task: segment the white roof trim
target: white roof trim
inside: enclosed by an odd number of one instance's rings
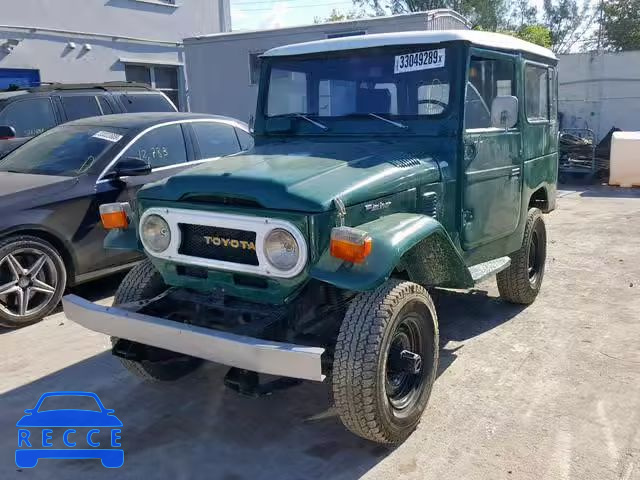
[[[451,41],[467,41],[475,45],[480,46],[512,51],[522,51],[547,58],[557,60],[556,56],[551,50],[511,36],[492,32],[486,32],[470,30],[444,30],[442,31],[422,31],[386,33],[327,39],[295,44],[274,48],[267,51],[262,56],[267,57],[297,55],[389,46],[424,44],[434,44]]]
[[[122,63],[129,64],[157,65],[160,66],[184,66],[183,62],[171,60],[166,60],[151,58],[133,58],[121,57],[117,60]]]

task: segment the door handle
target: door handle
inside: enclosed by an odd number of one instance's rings
[[[521,173],[521,168],[519,167],[513,167],[510,172],[509,176],[510,178],[519,176]]]

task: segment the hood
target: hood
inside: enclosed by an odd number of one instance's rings
[[[77,182],[76,178],[70,177],[4,172],[0,171],[0,207],[4,208],[15,204],[24,206],[30,200],[37,199],[42,203],[46,203],[46,197],[69,188],[73,184]]]
[[[248,153],[237,155],[206,163],[144,188],[139,193],[140,198],[174,201],[203,199],[214,197],[236,198],[257,203],[264,208],[295,211],[318,212],[331,210],[333,198],[340,197],[347,206],[414,187],[420,184],[435,182],[440,179],[440,171],[437,163],[429,153],[399,145],[375,142],[331,143],[292,142],[260,146]]]

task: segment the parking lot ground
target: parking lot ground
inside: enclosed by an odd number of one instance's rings
[[[440,291],[435,293],[441,331],[441,368],[428,407],[416,432],[395,450],[371,444],[346,432],[328,405],[328,385],[309,383],[257,400],[239,397],[222,386],[223,367],[209,364],[192,376],[173,384],[145,384],[129,375],[108,352],[107,339],[69,322],[60,312],[39,324],[18,330],[0,332],[0,478],[222,479],[348,479],[362,477],[381,479],[519,479],[640,480],[640,191],[603,187],[561,191],[558,210],[546,217],[549,237],[547,271],[541,294],[534,304],[526,308],[501,303],[493,279],[468,292]],[[92,390],[123,421],[124,466],[117,471],[104,469],[97,460],[42,460],[35,469],[16,469],[13,457],[17,442],[16,420],[45,392],[59,390]],[[79,287],[79,293],[109,303],[118,278]]]

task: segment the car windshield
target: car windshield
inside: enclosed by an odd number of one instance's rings
[[[0,171],[21,173],[66,176],[77,176],[85,172],[103,155],[116,145],[124,136],[127,130],[119,128],[76,125],[64,125],[50,130],[32,139],[0,160]]]
[[[318,58],[272,58],[270,72],[266,111],[268,117],[286,116],[327,117],[347,117],[360,116],[376,122],[395,117],[436,116],[443,114],[448,107],[450,96],[450,71],[446,48],[423,46],[391,51],[385,53],[335,54]]]
[[[79,410],[100,412],[101,410],[94,397],[86,395],[58,395],[46,397],[38,409],[38,412],[40,412],[59,410]]]

